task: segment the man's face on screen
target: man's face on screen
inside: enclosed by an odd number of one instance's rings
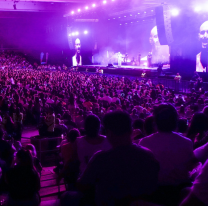
[[[77,53],[80,53],[81,45],[80,39],[77,38],[75,41],[75,48]]]
[[[154,46],[154,47],[159,46],[160,46],[160,44],[157,31],[157,27],[156,26],[151,30],[150,37],[150,44]]]
[[[200,28],[199,38],[202,44],[202,48],[208,48],[208,21],[207,21],[203,23]]]

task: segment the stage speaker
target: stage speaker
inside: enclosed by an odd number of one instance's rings
[[[171,23],[171,10],[169,5],[164,5],[156,7],[155,11],[156,13],[156,22],[158,34],[158,37],[161,45],[171,45],[173,42],[174,41],[172,32]]]

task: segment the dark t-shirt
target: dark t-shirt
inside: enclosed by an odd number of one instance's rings
[[[127,146],[124,146],[109,150],[110,151],[101,151],[94,154],[89,163],[85,171],[79,180],[81,184],[86,185],[91,185],[96,187],[96,203],[99,205],[104,204],[108,205],[113,203],[116,200],[120,200],[127,197],[136,198],[142,195],[150,194],[156,189],[157,185],[159,168],[159,164],[154,157],[151,151],[145,148],[135,145],[131,145]]]
[[[9,194],[12,199],[17,200],[27,200],[33,198],[35,194],[37,194],[40,189],[40,180],[37,172],[33,169],[17,166],[15,166],[15,167],[8,171],[6,177],[8,184],[9,190]]]

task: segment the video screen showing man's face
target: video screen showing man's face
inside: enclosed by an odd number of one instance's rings
[[[81,46],[81,42],[79,38],[78,37],[75,41],[75,49],[77,53],[80,53]]]
[[[156,26],[151,30],[150,37],[150,43],[153,47],[160,46],[160,44],[158,36],[157,27]]]
[[[169,46],[167,45],[161,45],[159,41],[157,27],[156,25],[151,31],[150,34],[150,43],[152,47],[152,53],[151,51],[152,58],[151,60],[152,64],[168,64],[169,62]]]
[[[201,46],[201,51],[196,57],[196,71],[199,72],[207,72],[208,70],[208,21],[206,21],[200,26],[199,31],[199,39]]]
[[[203,50],[204,49],[208,49],[208,21],[207,21],[203,23],[200,28],[199,37],[200,41],[202,45]]]

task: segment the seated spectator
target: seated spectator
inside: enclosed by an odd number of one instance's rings
[[[188,120],[184,118],[180,118],[178,121],[178,123],[177,132],[183,135],[184,137],[187,133],[188,127],[187,121]]]
[[[190,125],[188,129],[187,137],[191,139],[192,140],[194,144],[194,148],[196,148],[203,145],[204,144],[208,142],[208,137],[207,133],[208,129],[208,118],[205,114],[201,113],[195,113],[192,118],[191,121]]]
[[[59,137],[63,134],[64,135],[67,133],[68,129],[66,125],[62,124],[60,119],[56,118],[55,120],[55,124],[54,133],[55,137]]]
[[[139,199],[143,196],[152,194],[157,187],[159,165],[151,152],[145,148],[132,144],[131,139],[131,134],[132,130],[131,123],[131,119],[128,114],[121,112],[113,112],[107,114],[104,118],[104,126],[107,133],[107,137],[112,147],[112,149],[95,153],[88,164],[86,169],[78,181],[78,188],[84,195],[93,188],[96,188],[95,197],[96,205],[128,205],[133,201]],[[62,205],[68,205],[65,201],[68,194],[66,192],[61,201]]]
[[[103,151],[110,149],[111,147],[106,137],[99,134],[100,128],[100,119],[95,115],[89,115],[85,120],[85,125],[84,127],[86,135],[82,137],[77,139],[77,150],[78,158],[80,162],[80,173],[82,173],[85,169],[87,165],[87,164],[94,153],[100,150],[105,150]]]
[[[33,160],[34,166],[36,170],[39,174],[40,177],[41,175],[42,167],[41,163],[37,157],[37,154],[35,146],[32,144],[27,144],[25,148],[25,149],[30,151],[33,158]]]
[[[46,116],[45,123],[47,126],[47,132],[49,136],[53,136],[55,125],[55,114],[53,113],[53,109],[50,107]]]
[[[74,148],[77,146],[73,144],[76,144],[76,140],[80,135],[80,133],[78,129],[72,129],[68,132],[67,137],[67,143],[63,144],[61,147],[61,155],[63,159],[64,164],[68,163],[71,160],[77,159],[77,155],[75,151],[74,152]],[[73,156],[74,155],[76,156]]]
[[[149,116],[145,119],[144,124],[144,132],[146,136],[148,136],[152,134],[157,132],[157,130],[154,118],[153,116]]]
[[[31,153],[29,151],[21,150],[17,152],[16,159],[16,165],[11,170],[7,172],[6,177],[7,182],[9,190],[9,194],[8,205],[11,206],[19,206],[17,205],[26,206],[30,205],[34,206],[38,206],[40,201],[38,194],[38,192],[40,189],[40,180],[38,174],[34,168],[32,157]]]
[[[188,195],[182,202],[180,205],[181,206],[203,206],[208,205],[208,175],[208,159],[203,166],[201,171],[199,175],[196,178],[190,191]]]
[[[173,188],[179,188],[184,186],[184,184],[188,184],[191,182],[189,174],[193,169],[196,165],[196,160],[194,156],[193,149],[193,144],[191,140],[178,134],[174,132],[176,130],[178,121],[178,117],[176,109],[170,104],[162,104],[157,107],[154,112],[154,116],[158,132],[142,139],[139,144],[151,150],[160,164],[159,183],[163,192],[166,192],[165,197],[168,198],[163,201],[169,201],[163,204],[177,204],[178,199],[179,197],[177,189],[173,193]],[[164,193],[162,193],[157,195],[158,197]]]

